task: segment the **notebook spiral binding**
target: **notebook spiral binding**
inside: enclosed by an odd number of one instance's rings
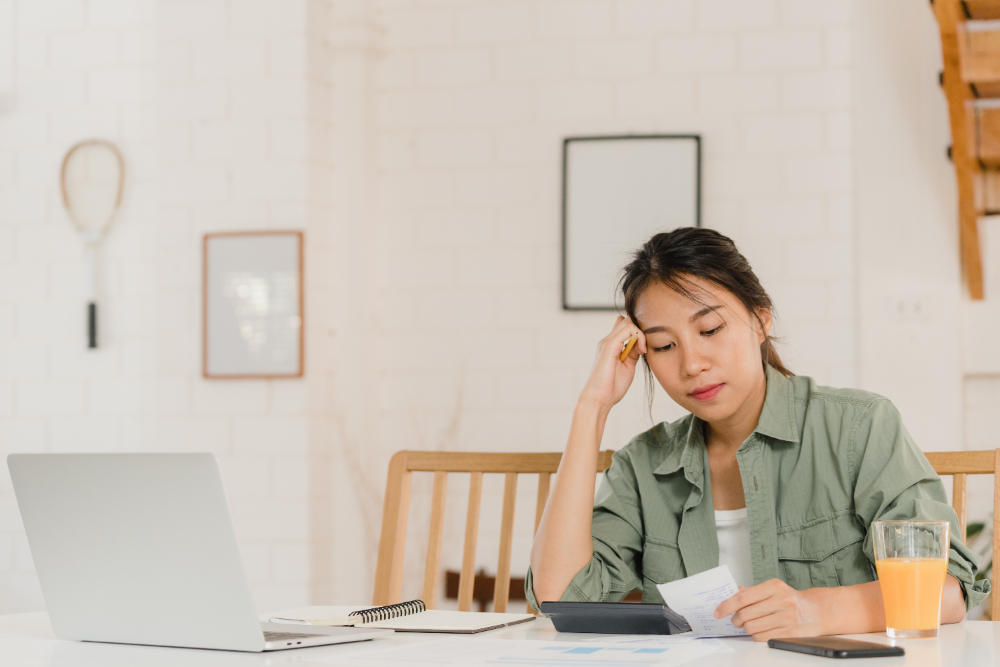
[[[382,621],[426,611],[425,603],[421,600],[413,600],[411,601],[364,610],[352,612],[349,616],[360,616],[364,624]]]

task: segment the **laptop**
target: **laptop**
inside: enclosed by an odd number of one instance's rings
[[[6,459],[53,631],[62,639],[193,648],[259,652],[367,640],[392,634],[391,630],[344,627],[317,627],[260,623],[248,586],[217,461],[210,453],[183,454],[11,454]]]

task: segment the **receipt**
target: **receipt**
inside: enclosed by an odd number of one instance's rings
[[[713,613],[720,603],[738,592],[738,588],[727,565],[723,565],[677,581],[656,585],[666,604],[673,610],[684,616],[690,625],[695,636],[704,637],[723,637],[748,635],[744,630],[733,625],[730,616],[720,619],[714,618]]]

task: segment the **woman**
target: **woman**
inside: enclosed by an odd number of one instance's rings
[[[990,591],[988,581],[975,581],[977,561],[956,536],[958,523],[941,482],[904,427],[898,412],[887,399],[861,390],[821,388],[809,377],[795,376],[783,366],[772,344],[772,304],[749,265],[729,238],[709,229],[684,228],[650,238],[627,267],[621,284],[626,313],[600,343],[594,368],[575,409],[567,445],[533,545],[525,592],[534,607],[539,600],[620,601],[631,589],[642,588],[644,601],[662,601],[655,586],[727,563],[742,590],[717,607],[716,617],[728,616],[760,642],[770,638],[884,631],[885,623],[880,589],[875,577],[871,522],[878,519],[950,519],[953,535],[941,615],[943,624],[957,622]],[[595,468],[607,414],[629,389],[640,355],[651,374],[673,400],[692,414],[675,422],[658,424],[615,453],[595,499]],[[619,358],[625,341],[637,334],[639,340],[623,363]]]

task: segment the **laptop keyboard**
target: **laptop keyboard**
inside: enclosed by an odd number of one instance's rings
[[[264,635],[265,641],[278,641],[295,639],[310,638],[316,637],[318,633],[304,633],[280,632],[264,631]]]

